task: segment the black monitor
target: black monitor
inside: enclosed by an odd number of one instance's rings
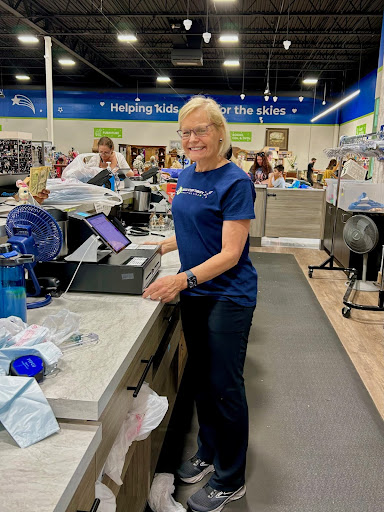
[[[85,218],[86,222],[95,233],[102,239],[104,243],[116,253],[118,253],[125,249],[131,242],[128,238],[117,229],[103,213],[99,213]]]

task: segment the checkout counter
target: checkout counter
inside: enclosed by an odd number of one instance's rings
[[[256,246],[261,246],[261,237],[271,237],[306,238],[324,240],[325,189],[288,189],[268,188],[267,185],[256,185],[255,219],[251,221],[250,236],[251,245]]]
[[[59,422],[61,431],[26,449],[20,449],[5,430],[0,431],[0,475],[7,484],[0,487],[0,511],[23,510],[27,512],[67,512],[90,511],[95,499],[95,482],[99,479],[113,491],[117,500],[117,510],[128,510],[132,512],[142,512],[145,507],[156,465],[181,380],[186,360],[186,349],[177,305],[160,303],[143,298],[139,295],[114,294],[110,293],[71,292],[65,297],[54,298],[49,306],[28,311],[28,323],[41,323],[44,318],[65,308],[81,315],[80,327],[82,332],[95,332],[100,336],[97,344],[66,352],[59,362],[59,373],[41,382],[41,387]],[[136,387],[146,370],[145,380],[157,394],[168,396],[169,409],[161,424],[146,440],[133,443],[127,454],[122,475],[123,484],[120,488],[106,476],[102,476],[102,468],[134,399],[132,388]],[[175,274],[179,268],[178,253],[171,253],[162,257],[160,276]],[[141,244],[144,238],[132,237],[133,244]],[[156,244],[158,236],[144,237]],[[165,232],[166,237],[174,234]],[[87,209],[83,206],[77,210]]]

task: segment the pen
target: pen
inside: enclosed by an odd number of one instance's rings
[[[165,235],[160,234],[156,233],[152,233],[152,232],[149,234],[156,236],[165,237]]]

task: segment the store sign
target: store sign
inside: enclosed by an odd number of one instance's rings
[[[363,124],[356,127],[356,135],[362,135],[366,134],[366,124]]]
[[[94,128],[94,137],[97,138],[103,137],[118,138],[122,138],[122,129],[118,128]]]
[[[230,134],[232,143],[233,142],[251,142],[252,140],[252,132],[245,131],[247,132],[239,131],[231,131]]]
[[[69,120],[132,121],[169,122],[177,123],[179,110],[191,97],[187,95],[165,94],[140,94],[141,102],[135,102],[136,94],[111,92],[103,93],[87,91],[55,91],[53,110],[55,120]],[[279,97],[278,102],[272,104],[265,102],[264,97],[247,95],[245,100],[241,101],[238,95],[211,95],[221,106],[222,112],[229,123],[270,124],[310,124],[311,118],[322,110],[321,100],[316,100],[314,112],[312,98],[305,98],[301,104],[296,97]],[[5,98],[1,102],[0,117],[21,118],[45,118],[47,115],[45,90],[14,90],[4,89]],[[320,120],[317,124],[335,124],[337,113],[333,112]]]

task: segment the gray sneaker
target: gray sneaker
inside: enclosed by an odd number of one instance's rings
[[[186,483],[190,483],[191,484],[196,483],[202,480],[204,476],[214,471],[214,466],[202,460],[195,455],[187,461],[183,463],[177,471],[177,475],[180,480]]]
[[[235,491],[226,492],[213,489],[208,483],[205,486],[190,497],[187,502],[188,505],[193,512],[219,512],[223,509],[225,505],[231,501],[237,500],[243,497],[246,492],[246,486],[244,485]]]

